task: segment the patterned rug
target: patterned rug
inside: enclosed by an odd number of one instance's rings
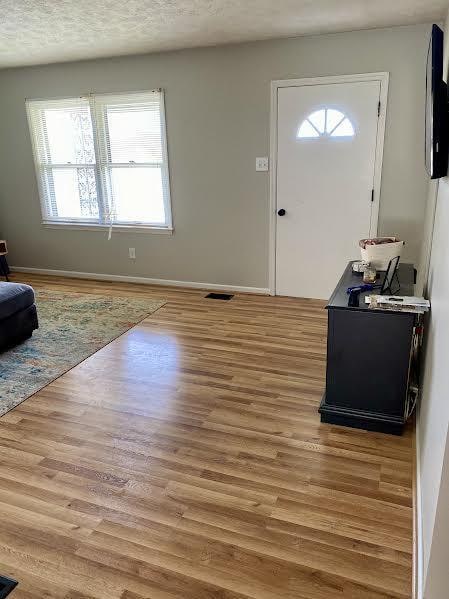
[[[163,306],[165,302],[160,300],[129,297],[111,297],[104,295],[50,291],[36,291],[36,300],[39,322],[39,329],[33,332],[33,337],[10,350],[0,354],[0,417],[36,392],[134,326],[147,316]]]

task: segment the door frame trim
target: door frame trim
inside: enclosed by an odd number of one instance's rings
[[[380,82],[380,95],[381,109],[378,121],[373,182],[374,193],[370,227],[370,236],[377,236],[381,188],[383,154],[386,120],[388,95],[389,75],[388,71],[371,73],[295,79],[273,80],[271,84],[270,131],[270,208],[269,231],[269,295],[276,295],[276,214],[277,200],[276,196],[277,170],[277,131],[278,89],[288,87],[296,87],[374,81]]]

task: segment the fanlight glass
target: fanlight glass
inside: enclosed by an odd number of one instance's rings
[[[325,137],[353,137],[355,133],[354,127],[348,117],[338,110],[330,108],[323,108],[312,113],[302,122],[297,132],[297,138],[302,139]]]

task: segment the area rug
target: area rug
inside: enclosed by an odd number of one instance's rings
[[[110,296],[45,290],[36,292],[36,300],[39,322],[39,329],[33,332],[33,337],[8,351],[0,354],[0,417],[58,377],[137,324],[165,304],[163,300],[129,297],[114,297]]]

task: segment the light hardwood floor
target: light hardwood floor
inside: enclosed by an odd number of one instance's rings
[[[202,291],[16,275],[13,279],[29,281],[34,287],[164,298],[168,303],[145,321],[0,419],[0,572],[21,581],[11,599],[370,599],[411,597],[412,510],[412,430],[398,437],[320,424],[317,409],[324,385],[326,317],[322,302],[241,295],[228,302],[206,300]]]

